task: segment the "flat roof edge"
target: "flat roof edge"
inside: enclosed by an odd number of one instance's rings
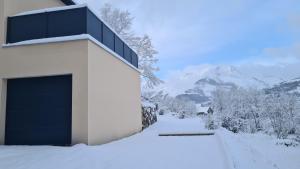
[[[79,8],[85,7],[89,7],[88,6],[85,2],[84,4],[75,5],[63,6],[56,7],[46,8],[34,10],[22,12],[11,16],[12,17],[21,16],[35,14],[43,13],[47,12],[60,11]]]
[[[3,44],[2,47],[5,48],[19,46],[23,46],[39,44],[44,44],[62,42],[74,41],[83,40],[88,40],[92,41],[92,42],[105,50],[121,61],[129,66],[138,72],[141,73],[141,70],[137,68],[123,58],[118,54],[107,47],[103,44],[102,44],[89,34],[80,34],[82,35],[77,35],[58,37],[48,38],[29,40],[15,43]]]

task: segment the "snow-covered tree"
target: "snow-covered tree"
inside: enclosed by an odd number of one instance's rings
[[[296,96],[291,94],[285,93],[279,93],[265,94],[262,90],[252,89],[246,89],[241,88],[229,90],[218,89],[213,93],[212,100],[212,105],[215,112],[214,116],[219,125],[231,131],[236,132],[240,132],[240,131],[253,133],[262,130],[270,131],[271,128],[278,138],[286,138],[288,134],[292,134],[296,133],[298,128],[297,117],[299,117],[299,112],[296,108]]]
[[[275,94],[270,94],[266,97],[265,102],[265,112],[266,116],[270,119],[271,125],[278,138],[285,138],[290,134],[294,134],[296,131],[297,126],[296,125],[296,113],[295,108],[296,100],[295,96],[289,94],[283,93],[277,93]]]
[[[212,98],[212,106],[214,110],[214,116],[216,116],[216,123],[217,123],[221,126],[230,130],[230,131],[237,132],[246,130],[245,126],[245,109],[246,107],[244,103],[245,103],[245,94],[242,89],[233,89],[229,91],[221,88],[222,89],[218,89],[213,93]]]
[[[192,116],[196,115],[196,105],[194,102],[186,100],[179,99],[175,97],[169,96],[171,95],[166,94],[162,91],[158,92],[144,92],[143,96],[144,96],[153,102],[158,104],[158,106],[161,110],[162,108],[164,112],[171,112],[175,113],[179,116]]]
[[[130,34],[133,18],[128,11],[121,11],[120,9],[114,8],[109,4],[105,4],[101,9],[100,11],[101,13],[101,18],[117,33],[124,38],[129,34]]]
[[[135,35],[132,30],[132,26],[133,18],[128,11],[123,11],[117,8],[113,8],[110,4],[106,4],[100,9],[102,19],[105,22],[129,44],[129,46],[133,48],[137,53],[139,57],[139,69],[142,71],[143,87],[151,88],[163,82],[154,74],[160,69],[155,65],[158,60],[156,57],[157,52],[153,46],[151,39],[148,35],[139,36]]]
[[[262,123],[261,119],[263,118],[262,111],[264,96],[263,92],[256,89],[248,89],[246,92],[244,103],[245,109],[245,115],[246,119],[249,119],[248,123],[250,132],[254,133],[255,132],[262,130]]]
[[[212,94],[213,98],[212,96],[212,107],[215,112],[218,112],[218,115],[224,115],[224,113],[226,105],[226,99],[224,98],[225,96],[225,91],[220,88],[217,88]]]

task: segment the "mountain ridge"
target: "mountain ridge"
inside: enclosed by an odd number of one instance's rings
[[[178,73],[168,82],[162,87],[160,89],[173,96],[179,99],[185,100],[189,100],[193,101],[197,103],[205,103],[210,101],[213,90],[214,91],[218,88],[222,88],[228,90],[241,87],[244,88],[250,88],[265,89],[270,91],[281,90],[286,91],[290,93],[294,91],[291,90],[296,90],[296,93],[300,93],[300,77],[294,78],[290,80],[283,79],[279,77],[269,75],[265,76],[261,75],[259,76],[255,76],[247,74],[247,72],[240,70],[240,67],[230,66],[223,66],[203,65],[205,66],[188,69]]]

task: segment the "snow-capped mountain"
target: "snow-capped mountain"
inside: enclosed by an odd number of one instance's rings
[[[286,92],[298,95],[299,97],[300,95],[300,77],[298,78],[297,78],[287,81],[282,82],[276,85],[274,85],[274,87],[266,89],[267,92]]]
[[[227,89],[237,88],[237,85],[231,82],[224,82],[218,78],[204,78],[199,80],[194,83],[194,87],[185,91],[183,94],[180,94],[176,96],[177,98],[182,99],[195,101],[197,103],[201,103],[209,101],[211,96],[212,92],[216,90],[216,88],[220,88]]]
[[[218,88],[230,89],[240,87],[247,88],[252,87],[250,88],[265,89],[272,88],[274,85],[279,84],[286,86],[285,88],[290,87],[294,89],[293,84],[297,82],[297,79],[294,79],[295,82],[285,80],[289,79],[284,79],[285,76],[281,74],[277,73],[273,71],[262,71],[260,70],[255,73],[256,70],[246,69],[240,66],[230,66],[224,65],[220,66],[216,65],[200,65],[198,66],[192,66],[185,69],[181,71],[173,72],[168,78],[165,83],[158,87],[158,90],[163,91],[178,98],[186,100],[191,100],[197,103],[201,103],[209,101],[212,93],[214,91]],[[299,90],[299,87],[295,89],[295,90]],[[280,82],[285,81],[285,84]]]

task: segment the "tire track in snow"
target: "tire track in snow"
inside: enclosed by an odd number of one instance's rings
[[[239,138],[236,138],[235,135],[229,136],[232,137],[232,141],[230,146],[229,145],[227,136],[223,133],[221,132],[229,132],[227,131],[217,130],[216,134],[221,144],[229,162],[231,168],[229,169],[246,169],[245,166],[245,162],[249,164],[250,164],[249,161],[252,160],[252,161],[251,165],[247,166],[247,168],[251,169],[256,166],[254,165],[261,164],[257,166],[263,167],[264,165],[264,169],[279,169],[278,165],[277,165],[266,157],[264,156],[257,150]],[[232,147],[231,146],[234,146],[238,148],[238,152],[234,152],[234,148]]]
[[[225,160],[226,164],[226,168],[229,169],[236,169],[234,161],[230,153],[229,152],[228,147],[226,143],[221,137],[218,131],[216,133],[215,131],[215,136],[219,144],[219,146],[221,150]]]

